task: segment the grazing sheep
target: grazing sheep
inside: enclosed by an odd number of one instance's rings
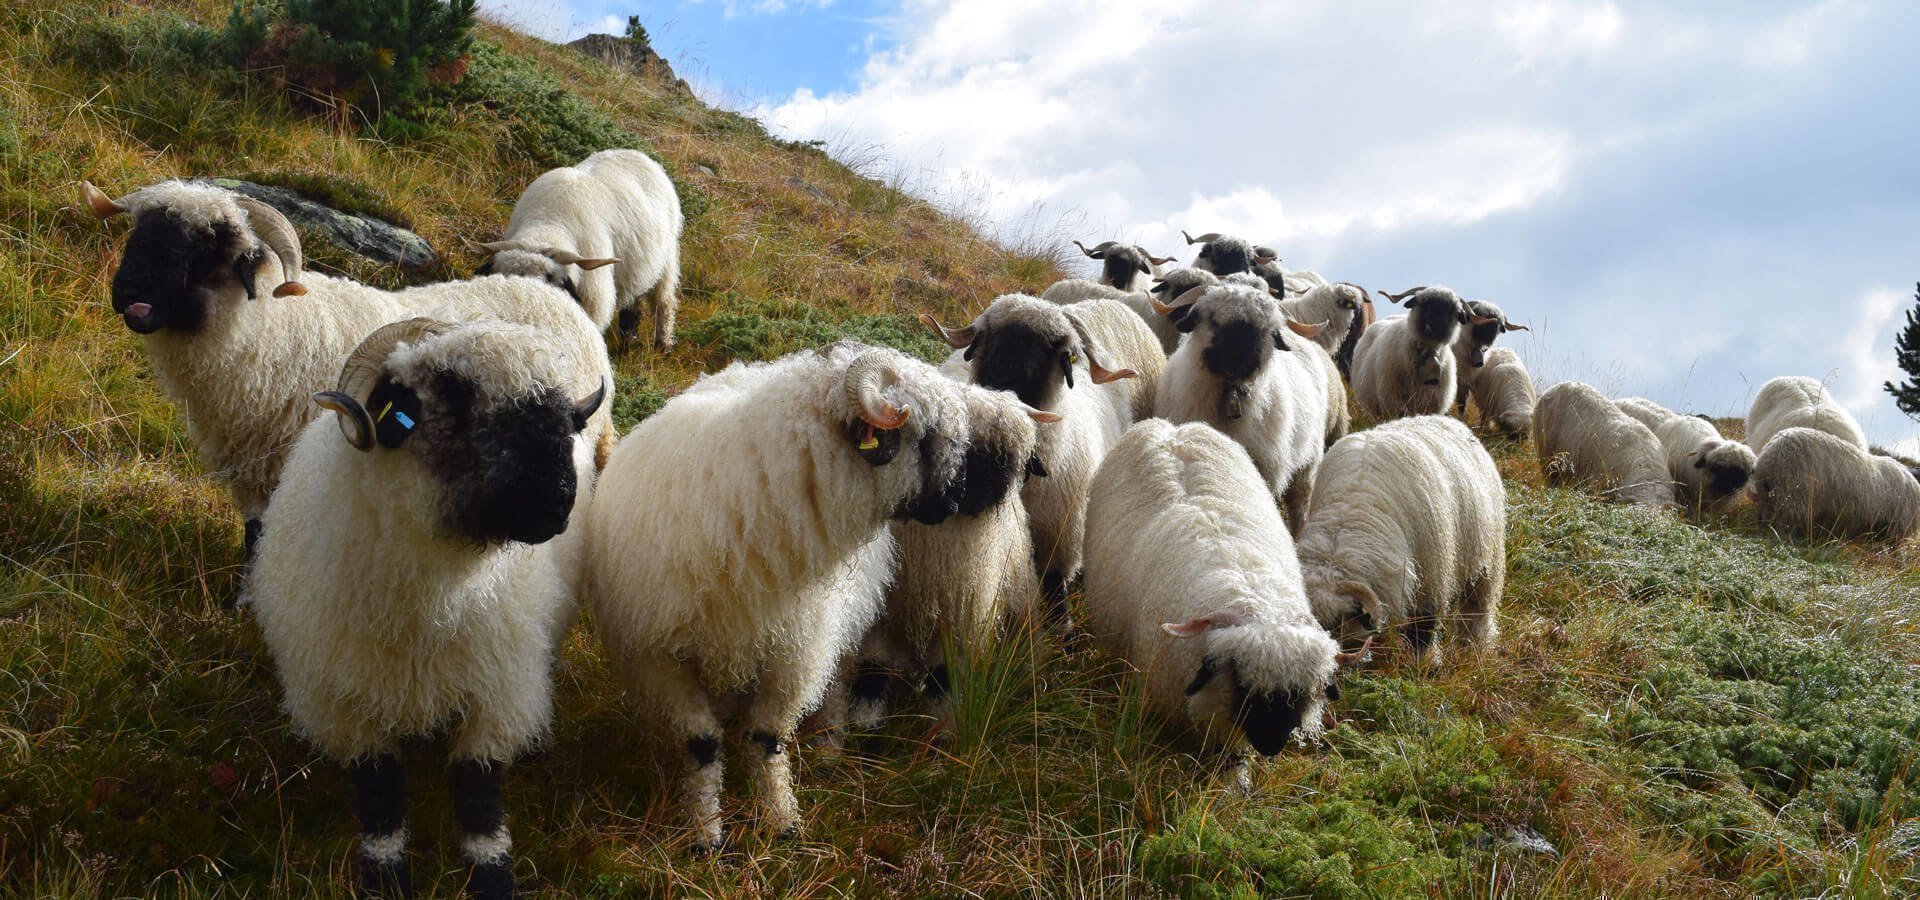
[[[1353,361],[1354,398],[1364,412],[1379,419],[1446,413],[1454,404],[1457,374],[1451,347],[1463,325],[1478,326],[1499,321],[1473,315],[1453,291],[1444,287],[1417,287],[1397,295],[1380,293],[1394,302],[1404,302],[1410,313],[1387,319],[1367,329],[1356,346]]]
[[[1678,414],[1649,399],[1638,397],[1617,398],[1614,403],[1621,411],[1652,430],[1655,430]]]
[[[1468,301],[1467,306],[1469,313],[1478,323],[1462,329],[1452,345],[1459,388],[1457,395],[1458,411],[1464,416],[1472,382],[1486,363],[1488,351],[1501,333],[1519,330],[1531,330],[1527,326],[1512,324],[1498,305],[1485,301]]]
[[[1711,422],[1699,416],[1674,415],[1653,430],[1666,455],[1669,471],[1687,508],[1695,512],[1722,507],[1738,498],[1753,471],[1757,458],[1753,450],[1741,442],[1725,439]]]
[[[346,357],[367,335],[386,324],[423,314],[446,320],[490,316],[566,333],[594,333],[592,324],[564,292],[536,280],[495,276],[389,292],[344,279],[303,271],[300,245],[291,223],[271,206],[207,184],[167,180],[114,201],[86,182],[82,196],[99,219],[130,213],[135,222],[112,286],[113,307],[131,331],[141,335],[162,392],[182,408],[201,466],[227,484],[245,521],[249,559],[264,510],[288,451],[304,426],[318,415],[308,396],[329,386]],[[602,459],[614,436],[609,404],[597,414],[592,436],[603,442]],[[608,369],[603,349],[594,370]]]
[[[764,363],[738,363],[704,377],[630,432],[615,448],[584,519],[581,593],[626,694],[688,754],[687,800],[700,848],[719,846],[723,720],[738,718],[752,745],[763,821],[782,834],[796,833],[802,821],[791,783],[791,742],[800,717],[818,705],[832,678],[878,615],[895,552],[887,521],[906,517],[937,524],[957,509],[968,423],[961,387],[926,365],[896,352],[846,342]]]
[[[1122,245],[1114,241],[1103,242],[1090,249],[1076,239],[1075,244],[1088,257],[1102,262],[1102,273],[1098,283],[1130,292],[1147,290],[1152,279],[1160,274],[1160,268],[1175,259],[1155,257],[1142,247]]]
[[[1030,518],[1036,560],[1051,621],[1066,625],[1065,588],[1080,571],[1087,486],[1105,453],[1132,423],[1153,414],[1155,386],[1167,362],[1159,344],[1133,311],[1113,301],[1092,300],[1061,307],[1028,296],[1015,294],[1000,297],[965,328],[948,329],[927,316],[922,316],[971,366],[971,381],[985,388],[1012,392],[1026,405],[1062,415],[1062,421],[1040,432],[1037,451],[1050,476],[1028,481],[1021,494]]]
[[[1155,415],[1176,422],[1206,422],[1245,446],[1293,532],[1304,522],[1315,470],[1326,447],[1345,433],[1347,425],[1344,391],[1330,356],[1312,341],[1319,329],[1288,320],[1277,302],[1261,289],[1226,283],[1187,293],[1180,306],[1160,308],[1189,337],[1169,360],[1156,395]]]
[[[1160,343],[1164,355],[1170,355],[1178,345],[1179,334],[1165,318],[1154,311],[1151,294],[1146,290],[1127,291],[1085,279],[1063,279],[1048,287],[1041,295],[1041,299],[1063,306],[1096,299],[1112,300],[1125,305],[1144,321]]]
[[[1764,451],[1766,444],[1775,435],[1788,427],[1808,427],[1830,434],[1863,450],[1867,448],[1865,436],[1856,420],[1832,398],[1823,385],[1815,379],[1799,376],[1782,376],[1767,381],[1756,394],[1746,421],[1747,444],[1758,453]]]
[[[1795,426],[1776,432],[1758,454],[1748,488],[1762,524],[1800,536],[1822,535],[1845,539],[1866,538],[1899,545],[1920,525],[1920,481],[1898,460],[1872,453],[1824,430]]]
[[[1343,438],[1328,451],[1314,486],[1311,515],[1297,542],[1306,588],[1318,621],[1343,642],[1357,641],[1378,631],[1395,629],[1436,666],[1442,661],[1440,637],[1455,645],[1490,646],[1498,632],[1496,616],[1505,576],[1505,491],[1493,459],[1463,423],[1437,414],[1396,420]]]
[[[1589,487],[1609,499],[1661,508],[1677,507],[1674,488],[1659,441],[1650,429],[1624,412],[1592,386],[1577,382],[1562,382],[1540,395],[1534,414],[1533,435],[1542,471],[1550,485],[1576,484]]]
[[[361,826],[362,881],[368,890],[410,895],[401,746],[409,739],[451,731],[453,805],[475,896],[512,896],[511,842],[500,797],[503,769],[541,736],[551,720],[552,662],[574,611],[558,540],[592,485],[594,446],[581,433],[608,395],[602,340],[589,328],[570,336],[500,321],[453,323],[414,318],[375,330],[350,354],[334,389],[313,396],[339,420],[310,422],[302,432],[267,511],[252,580],[252,605],[285,692],[285,706],[300,733],[352,774]]]
[[[851,682],[853,726],[870,731],[883,715],[894,673],[915,684],[925,683],[944,707],[951,684],[943,655],[949,644],[961,653],[976,654],[1006,621],[1028,615],[1040,596],[1027,513],[1019,494],[1028,476],[1046,477],[1045,463],[1036,453],[1036,422],[1051,423],[1059,416],[1028,408],[1007,393],[964,384],[970,428],[957,515],[937,525],[897,521],[890,525],[902,564],[886,593],[884,612],[863,639]]]
[[[534,180],[519,197],[502,240],[476,245],[491,255],[478,271],[541,278],[568,291],[603,331],[618,317],[619,332],[626,341],[636,340],[642,294],[654,326],[653,343],[661,351],[671,349],[678,304],[679,250],[684,220],[675,186],[662,167],[644,152],[628,149],[608,149],[591,155],[576,166],[552,169]]]
[[[1498,347],[1489,352],[1484,366],[1472,374],[1469,386],[1473,401],[1480,411],[1482,426],[1490,424],[1503,434],[1513,436],[1524,436],[1531,430],[1536,398],[1531,378],[1516,354],[1510,348]]]
[[[1270,248],[1253,246],[1244,239],[1212,233],[1194,237],[1183,231],[1182,236],[1189,245],[1202,244],[1192,267],[1223,277],[1240,272],[1254,272],[1256,266],[1280,261]]]
[[[1158,712],[1229,754],[1237,778],[1245,787],[1244,746],[1268,757],[1281,751],[1292,737],[1310,741],[1321,732],[1324,701],[1339,696],[1333,677],[1343,659],[1334,640],[1313,620],[1292,543],[1273,505],[1263,500],[1264,480],[1240,445],[1206,425],[1149,420],[1133,427],[1107,456],[1094,480],[1088,514],[1086,581],[1089,631],[1100,646],[1127,662],[1145,681],[1145,697]]]

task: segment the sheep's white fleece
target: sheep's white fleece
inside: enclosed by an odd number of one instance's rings
[[[1076,304],[1086,300],[1105,299],[1121,303],[1142,319],[1161,346],[1163,355],[1170,355],[1179,344],[1179,333],[1167,319],[1154,311],[1149,293],[1145,290],[1126,291],[1093,280],[1076,278],[1057,281],[1043,292],[1041,299],[1060,305]]]
[[[1872,454],[1844,439],[1818,429],[1794,426],[1775,433],[1759,454],[1748,486],[1762,522],[1801,535],[1831,535],[1844,538],[1867,537],[1898,544],[1904,542],[1920,524],[1920,482],[1899,460]]]
[[[1415,338],[1406,314],[1378,321],[1361,335],[1353,356],[1352,375],[1355,401],[1363,412],[1380,419],[1445,413],[1451,408],[1457,387],[1457,372],[1454,356],[1447,347],[1439,347],[1435,361],[1436,384],[1427,385],[1415,360],[1422,346]]]
[[[1577,484],[1591,488],[1610,499],[1662,508],[1678,506],[1662,447],[1651,430],[1624,412],[1592,386],[1577,382],[1562,382],[1541,394],[1534,415],[1534,442],[1543,473],[1550,484]]]
[[[1487,353],[1485,365],[1475,371],[1470,386],[1471,395],[1480,412],[1482,424],[1493,423],[1503,434],[1524,435],[1530,431],[1536,402],[1535,391],[1529,374],[1514,351],[1505,347],[1495,347]]]
[[[1806,427],[1827,433],[1865,451],[1868,443],[1857,421],[1837,402],[1818,380],[1802,376],[1782,376],[1767,381],[1756,394],[1746,420],[1746,443],[1758,453],[1762,451],[1773,436],[1789,427]]]

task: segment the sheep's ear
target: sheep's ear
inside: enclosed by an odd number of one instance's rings
[[[1214,657],[1208,656],[1203,659],[1194,677],[1185,689],[1185,695],[1190,697],[1196,694],[1207,686],[1218,674],[1218,665]]]
[[[1074,381],[1073,366],[1078,357],[1070,350],[1064,349],[1059,352],[1058,360],[1063,373],[1066,385],[1070,389],[1074,387]]]
[[[1275,349],[1283,351],[1290,351],[1291,349],[1285,341],[1283,332],[1277,330],[1272,333],[1273,342]]]
[[[1245,623],[1250,617],[1244,610],[1224,609],[1190,619],[1183,623],[1163,623],[1162,629],[1172,636],[1186,638],[1202,634],[1211,629],[1237,626]]]

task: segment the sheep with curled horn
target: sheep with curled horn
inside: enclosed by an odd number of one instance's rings
[[[1283,509],[1288,526],[1297,533],[1305,518],[1315,472],[1325,448],[1344,435],[1349,427],[1345,391],[1329,354],[1315,341],[1324,326],[1293,321],[1263,289],[1226,282],[1189,291],[1176,306],[1158,307],[1188,338],[1169,360],[1156,395],[1155,415],[1173,422],[1204,422],[1239,442],[1255,463],[1275,503]]]
[[[637,341],[642,297],[652,324],[652,344],[661,352],[673,347],[680,265],[680,243],[684,222],[679,197],[665,170],[643,151],[611,148],[595,153],[576,165],[549,170],[530,183],[517,200],[503,239],[473,246],[490,255],[478,273],[518,275],[546,280],[574,297],[603,332],[617,318],[619,335],[629,343]]]
[[[1254,272],[1257,266],[1280,261],[1270,248],[1255,246],[1241,238],[1214,233],[1208,233],[1195,237],[1182,230],[1182,236],[1190,246],[1196,244],[1201,245],[1192,267],[1223,277],[1239,272]]]
[[[1406,306],[1409,313],[1383,320],[1366,330],[1354,348],[1352,371],[1355,400],[1363,411],[1378,419],[1446,413],[1452,408],[1457,389],[1457,372],[1451,347],[1463,326],[1479,326],[1500,320],[1475,315],[1456,293],[1443,286],[1420,286],[1395,294],[1380,291],[1381,296]]]
[[[1467,399],[1487,362],[1487,353],[1500,334],[1516,331],[1530,331],[1528,326],[1511,322],[1500,307],[1488,301],[1468,301],[1467,306],[1475,324],[1462,328],[1451,347],[1455,360],[1455,368],[1459,385],[1455,404],[1464,418]]]
[[[101,220],[129,216],[134,223],[112,281],[112,305],[128,329],[140,335],[162,393],[181,408],[201,466],[228,486],[245,523],[248,558],[287,453],[304,426],[320,412],[306,398],[327,387],[349,353],[370,333],[389,323],[421,315],[454,321],[489,316],[532,325],[573,337],[596,334],[590,321],[563,291],[532,279],[498,276],[389,291],[304,269],[300,243],[291,222],[273,207],[202,182],[169,180],[113,200],[89,182],[80,185],[85,205]],[[608,451],[614,438],[610,412],[605,407],[596,416],[591,435]],[[611,371],[603,347],[587,365],[592,372]]]
[[[1152,279],[1160,275],[1163,265],[1174,261],[1174,257],[1156,257],[1139,245],[1125,245],[1109,240],[1089,248],[1076,239],[1073,243],[1088,257],[1102,262],[1102,271],[1098,283],[1129,292],[1144,291]]]
[[[1065,601],[1068,585],[1080,571],[1088,484],[1106,451],[1133,422],[1153,415],[1155,387],[1167,361],[1158,340],[1134,312],[1117,302],[1096,299],[1061,307],[1023,294],[999,296],[969,326],[949,329],[926,314],[921,319],[936,330],[968,367],[971,382],[985,388],[1011,392],[1028,406],[1061,415],[1061,421],[1041,430],[1036,449],[1050,476],[1029,480],[1022,491],[1032,531],[1035,557],[1050,620],[1064,627],[1069,625]]]
[[[314,393],[311,403],[336,415],[306,424],[288,456],[280,484],[266,510],[251,582],[252,607],[284,690],[284,705],[298,732],[351,774],[362,833],[358,853],[362,888],[373,894],[410,896],[403,748],[421,738],[447,733],[452,761],[449,775],[471,894],[478,897],[512,896],[511,841],[500,791],[504,769],[546,733],[552,714],[552,672],[560,641],[573,617],[571,574],[575,517],[593,486],[595,446],[585,432],[609,396],[603,344],[588,326],[572,337],[499,319],[458,322],[416,318],[377,328],[350,353],[331,389]]]

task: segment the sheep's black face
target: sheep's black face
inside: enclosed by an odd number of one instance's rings
[[[440,373],[423,399],[421,420],[414,436],[414,450],[445,488],[444,521],[453,532],[481,543],[515,541],[537,545],[564,531],[573,507],[577,485],[573,454],[574,437],[587,421],[561,391],[551,388],[514,403],[479,409],[481,399],[473,383],[460,374]]]
[[[1025,473],[1029,460],[1025,458],[1016,460],[1002,448],[976,444],[968,448],[965,455],[962,473],[964,489],[959,498],[957,510],[960,514],[977,516],[1000,503]]]
[[[1048,336],[1023,323],[1016,322],[999,327],[979,337],[973,346],[975,381],[984,388],[1012,392],[1025,404],[1042,409],[1050,408],[1061,383],[1072,386],[1072,346],[1067,336]]]
[[[1252,248],[1244,241],[1225,237],[1203,245],[1195,260],[1195,267],[1223,277],[1234,273],[1251,271],[1253,264]]]
[[[1106,253],[1103,260],[1102,283],[1122,289],[1129,288],[1136,273],[1151,274],[1151,269],[1143,253],[1136,248],[1128,247],[1116,247]]]
[[[1730,495],[1744,486],[1748,480],[1750,473],[1743,467],[1721,463],[1707,463],[1704,467],[1707,472],[1706,484],[1709,494],[1718,497]]]
[[[1282,751],[1302,721],[1307,699],[1291,691],[1256,693],[1241,688],[1235,720],[1254,749],[1263,756],[1272,756]]]
[[[160,209],[141,214],[136,222],[112,285],[112,306],[134,333],[150,334],[165,328],[192,335],[204,326],[219,289],[237,287],[254,297],[254,276],[261,258],[248,233],[228,222],[216,222],[208,230],[190,226],[170,210]]]
[[[1266,364],[1269,357],[1277,346],[1284,349],[1284,342],[1276,333],[1253,320],[1237,318],[1215,324],[1209,342],[1202,352],[1202,365],[1211,373],[1228,382],[1238,384],[1252,379]]]
[[[959,511],[967,491],[966,471],[962,458],[962,444],[930,430],[919,442],[922,482],[920,494],[905,505],[897,515],[930,525],[937,525]]]
[[[1428,292],[1417,298],[1409,313],[1409,324],[1415,336],[1425,343],[1436,344],[1451,343],[1457,333],[1458,326],[1465,321],[1466,313],[1465,308],[1456,297],[1440,292]]]

